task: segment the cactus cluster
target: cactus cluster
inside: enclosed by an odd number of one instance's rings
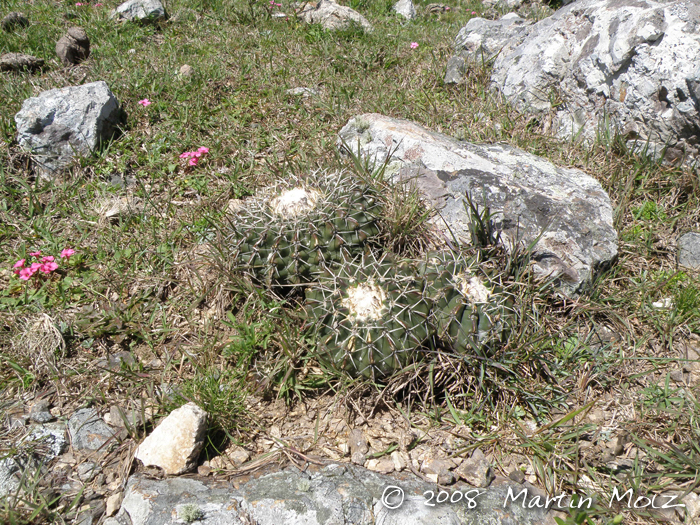
[[[388,254],[378,257],[370,253],[347,261],[330,275],[321,278],[317,284],[307,289],[306,296],[308,319],[315,332],[319,360],[324,363],[344,370],[354,377],[361,375],[376,380],[386,377],[403,368],[417,357],[417,350],[427,345],[433,334],[432,327],[428,322],[431,306],[423,295],[424,285],[407,264],[397,264]]]
[[[487,356],[506,336],[514,318],[512,304],[498,289],[488,289],[474,273],[475,262],[451,251],[430,253],[422,260],[399,260],[387,254],[377,255],[367,243],[379,233],[377,223],[382,209],[380,200],[370,186],[344,173],[318,173],[306,179],[279,183],[247,201],[230,222],[232,230],[229,241],[239,268],[245,269],[267,286],[306,285],[306,320],[316,341],[318,359],[325,364],[345,371],[351,375],[381,380],[404,368],[419,357],[421,353],[440,344],[460,354]]]
[[[319,172],[303,180],[284,181],[264,190],[255,197],[249,198],[230,221],[231,234],[226,241],[240,267],[250,271],[258,280],[269,286],[297,285],[314,281],[319,273],[363,249],[366,243],[378,233],[377,220],[381,207],[373,189],[366,184],[344,173],[323,173]]]

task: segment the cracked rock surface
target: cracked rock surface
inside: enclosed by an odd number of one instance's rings
[[[495,57],[491,78],[492,84],[521,111],[541,116],[545,128],[564,138],[581,136],[588,141],[596,140],[596,133],[620,133],[631,148],[636,147],[657,158],[665,155],[666,160],[693,162],[700,151],[700,67],[697,62],[700,55],[700,6],[697,2],[636,0],[578,0],[556,11],[552,16],[531,25],[514,15],[495,21],[472,19],[459,33],[455,41],[456,55],[448,65],[445,82],[456,82],[463,73],[464,61]]]

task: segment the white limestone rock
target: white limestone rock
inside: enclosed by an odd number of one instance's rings
[[[340,5],[332,0],[321,0],[317,2],[308,2],[302,6],[297,14],[304,22],[312,24],[320,24],[324,29],[331,30],[346,29],[350,27],[352,23],[356,23],[366,31],[372,31],[373,27],[363,16],[356,11],[348,7]]]
[[[166,475],[177,475],[193,470],[203,446],[207,427],[208,413],[193,403],[187,403],[167,416],[141,444],[134,455],[147,466],[156,466],[162,468]]]

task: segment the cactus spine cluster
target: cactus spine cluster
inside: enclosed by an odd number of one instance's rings
[[[409,269],[408,265],[397,265],[393,259],[387,255],[378,258],[370,253],[345,262],[336,272],[321,279],[318,284],[307,289],[306,295],[308,320],[315,333],[319,358],[323,363],[344,370],[354,377],[363,376],[376,380],[384,378],[405,367],[416,358],[421,348],[428,344],[433,334],[428,318],[432,307],[423,295],[423,283]]]
[[[231,233],[225,243],[233,248],[233,256],[241,268],[248,270],[260,281],[269,286],[297,285],[314,281],[319,273],[362,250],[366,242],[378,234],[377,219],[382,209],[373,190],[366,184],[345,173],[317,173],[304,180],[298,179],[281,182],[246,200],[243,206],[230,221]]]

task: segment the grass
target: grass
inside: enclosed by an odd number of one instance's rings
[[[112,0],[102,7],[8,0],[3,9],[24,11],[32,22],[28,28],[0,35],[0,52],[25,52],[47,60],[44,74],[0,77],[0,386],[4,399],[21,400],[45,391],[61,402],[64,417],[89,402],[103,410],[114,404],[153,409],[157,420],[188,399],[200,403],[213,417],[207,452],[213,455],[230,441],[251,447],[266,430],[266,411],[279,399],[291,413],[328,398],[369,420],[389,413],[421,430],[456,432],[463,452],[481,446],[506,475],[510,458],[523,456],[536,483],[555,494],[595,487],[603,502],[615,486],[634,486],[642,493],[695,490],[699,463],[696,390],[669,378],[684,365],[677,360],[699,329],[700,285],[696,272],[676,269],[673,239],[698,225],[698,183],[696,170],[659,165],[627,150],[619,140],[603,133],[591,147],[554,140],[488,89],[488,66],[471,66],[462,86],[444,86],[441,81],[456,33],[472,15],[485,11],[479,2],[456,0],[450,13],[406,22],[390,13],[391,2],[347,1],[373,22],[376,30],[368,35],[353,27],[333,34],[295,20],[272,18],[266,2],[251,0],[168,1],[171,20],[158,26],[114,23],[107,18]],[[346,169],[371,181],[392,204],[382,222],[384,248],[403,255],[419,255],[430,247],[429,209],[409,185],[392,186],[360,160],[337,155],[336,133],[352,117],[370,111],[408,120],[471,142],[507,142],[561,165],[579,167],[598,179],[612,197],[620,240],[620,259],[588,295],[572,302],[555,298],[529,271],[527,251],[510,255],[494,244],[486,210],[475,210],[473,255],[479,257],[487,276],[514,296],[520,323],[496,354],[470,361],[443,348],[382,385],[353,380],[316,363],[299,308],[299,298],[269,295],[239,275],[221,272],[210,247],[231,203],[280,178],[319,169]],[[104,79],[129,114],[124,135],[62,176],[50,181],[36,177],[15,141],[14,117],[23,100],[46,89]],[[24,491],[3,501],[0,522],[61,521],[78,503],[80,495],[43,496],[40,480],[27,475]],[[619,424],[632,435],[626,456],[636,458],[631,468],[617,470],[581,447],[582,442],[604,445],[607,430],[588,416],[614,402],[632,414]],[[92,42],[92,58],[74,69],[62,68],[54,53],[55,41],[75,23],[85,27]],[[77,253],[50,275],[19,282],[11,266],[34,250],[55,255],[68,246]],[[571,523],[654,522],[648,511],[604,506],[570,516]],[[120,351],[131,352],[137,363],[112,370],[94,363]],[[315,453],[325,424],[318,408],[308,447],[293,448],[302,454]],[[177,156],[204,145],[211,151],[192,168]],[[286,94],[293,87],[315,88],[319,95],[308,97]],[[2,434],[0,454],[12,454],[12,433]],[[140,439],[150,426],[130,430],[130,439]],[[671,298],[670,308],[655,308],[652,303]],[[194,68],[191,77],[178,73],[185,63]],[[118,205],[122,211],[110,218],[103,212]],[[146,108],[137,103],[146,97],[153,103]]]

